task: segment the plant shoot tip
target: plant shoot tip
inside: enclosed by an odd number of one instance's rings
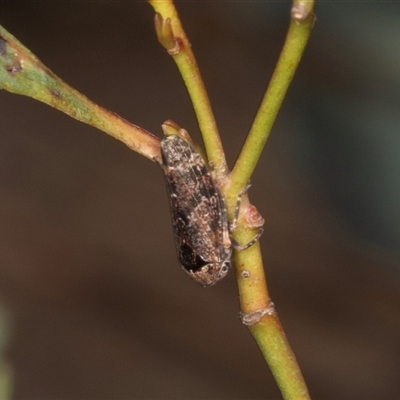
[[[157,38],[163,47],[167,50],[170,55],[173,55],[179,53],[180,47],[179,43],[174,36],[172,28],[171,19],[169,18],[164,19],[161,14],[157,12],[154,19]]]

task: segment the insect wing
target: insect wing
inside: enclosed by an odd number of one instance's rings
[[[183,138],[177,135],[166,135],[161,144],[161,149],[166,182],[169,196],[175,243],[180,263],[184,270],[197,282],[204,286],[210,286],[226,275],[230,266],[231,248],[226,213],[223,201],[219,191],[214,183],[210,172],[204,160],[191,144]]]

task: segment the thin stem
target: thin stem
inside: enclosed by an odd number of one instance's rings
[[[10,92],[31,97],[47,104],[82,122],[89,124],[105,132],[116,139],[122,141],[131,149],[154,161],[160,161],[160,140],[144,129],[128,122],[114,113],[105,109],[94,103],[82,94],[65,83],[49,69],[33,54],[0,25],[0,89],[4,89]]]
[[[217,180],[223,181],[226,177],[228,171],[224,153],[215,120],[210,103],[197,63],[175,7],[172,0],[147,0],[156,12],[155,21],[156,31],[158,39],[163,46],[173,58],[179,70],[183,80],[186,86],[194,108],[203,138],[208,159],[212,162]]]
[[[314,22],[314,17],[312,10],[314,3],[313,1],[294,1],[291,14],[292,18],[289,29],[283,49],[267,90],[262,101],[248,136],[232,172],[229,190],[229,193],[237,193],[248,184],[263,150],[283,100],[297,68],[309,38]]]
[[[244,251],[239,251],[234,254],[242,320],[248,327],[263,355],[280,389],[284,399],[297,400],[309,400],[308,390],[293,352],[283,330],[268,291],[259,242]],[[241,243],[247,243],[255,234],[254,229],[246,228],[246,221],[239,223],[238,230],[235,234],[235,238]],[[242,214],[242,218],[246,220],[249,208],[249,205]],[[255,217],[256,221],[261,217]]]
[[[278,317],[275,315],[266,315],[257,325],[249,327],[251,333],[256,341],[262,352],[281,391],[282,395],[285,400],[309,400],[310,398],[308,391],[300,370],[296,359],[291,349]]]
[[[273,374],[284,398],[288,400],[309,399],[308,391],[295,357],[287,340],[269,295],[264,272],[259,244],[257,244],[242,252],[235,252],[235,264],[243,323],[249,326],[250,331],[257,343]],[[313,3],[295,0],[291,12],[292,19],[283,50],[267,91],[263,99],[252,127],[230,177],[229,186],[226,191],[227,210],[232,214],[235,195],[247,185],[258,161],[285,95],[299,63],[314,24]],[[233,235],[239,243],[247,243],[254,235],[256,230],[248,228],[250,224],[246,223],[246,210],[248,210],[248,199],[246,194],[243,198],[243,205],[242,222],[239,218],[238,228]]]

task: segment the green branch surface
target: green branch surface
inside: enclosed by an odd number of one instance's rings
[[[160,139],[140,127],[130,123],[112,112],[105,109],[94,103],[82,94],[65,83],[58,77],[12,35],[0,26],[0,88],[16,94],[28,96],[45,103],[84,123],[94,126],[127,145],[132,150],[154,161],[160,161]]]
[[[155,24],[157,36],[159,41],[162,45],[173,58],[185,84],[192,102],[204,143],[208,159],[213,165],[216,178],[221,184],[225,182],[228,171],[225,156],[210,102],[194,55],[191,49],[191,46],[183,28],[176,9],[172,0],[147,0],[156,12],[155,19]]]
[[[258,244],[243,252],[235,252],[236,273],[240,297],[241,310],[244,317],[243,322],[247,324],[251,333],[259,346],[272,372],[284,398],[292,400],[309,399],[308,391],[297,362],[288,342],[268,292],[260,251]],[[232,209],[236,193],[248,184],[268,138],[280,107],[300,61],[314,24],[313,1],[303,1],[295,0],[292,5],[290,26],[282,52],[266,93],[262,101],[248,136],[231,174],[228,188],[225,193],[228,209]],[[235,239],[241,243],[245,243],[250,240],[254,232],[245,222],[242,226],[239,222]],[[248,201],[245,195],[244,202]]]
[[[254,121],[244,145],[232,171],[229,192],[236,193],[247,185],[255,169],[266,143],[284,98],[298,66],[311,33],[315,18],[312,12],[313,1],[295,1],[292,7],[292,18],[286,40],[278,62],[266,92],[264,96]]]

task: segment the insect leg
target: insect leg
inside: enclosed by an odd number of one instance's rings
[[[243,195],[248,191],[251,186],[251,184],[248,184],[245,188],[240,191],[237,197],[236,205],[235,207],[234,216],[232,222],[231,222],[229,227],[230,231],[234,231],[236,229],[237,221],[239,216],[242,199]]]
[[[231,242],[234,249],[238,251],[242,251],[247,249],[253,245],[258,241],[262,234],[263,234],[264,230],[263,228],[259,228],[258,232],[254,237],[253,239],[252,239],[247,243],[243,245],[239,244],[235,239],[231,237]]]
[[[237,221],[239,216],[242,199],[243,195],[248,191],[252,184],[248,184],[245,188],[240,191],[237,197],[237,200],[235,208],[234,215],[233,219],[229,226],[230,232],[234,231],[236,229]],[[236,250],[241,251],[246,250],[259,240],[264,231],[263,228],[259,228],[258,232],[252,240],[247,243],[243,245],[239,244],[232,236],[231,241],[232,245]]]

